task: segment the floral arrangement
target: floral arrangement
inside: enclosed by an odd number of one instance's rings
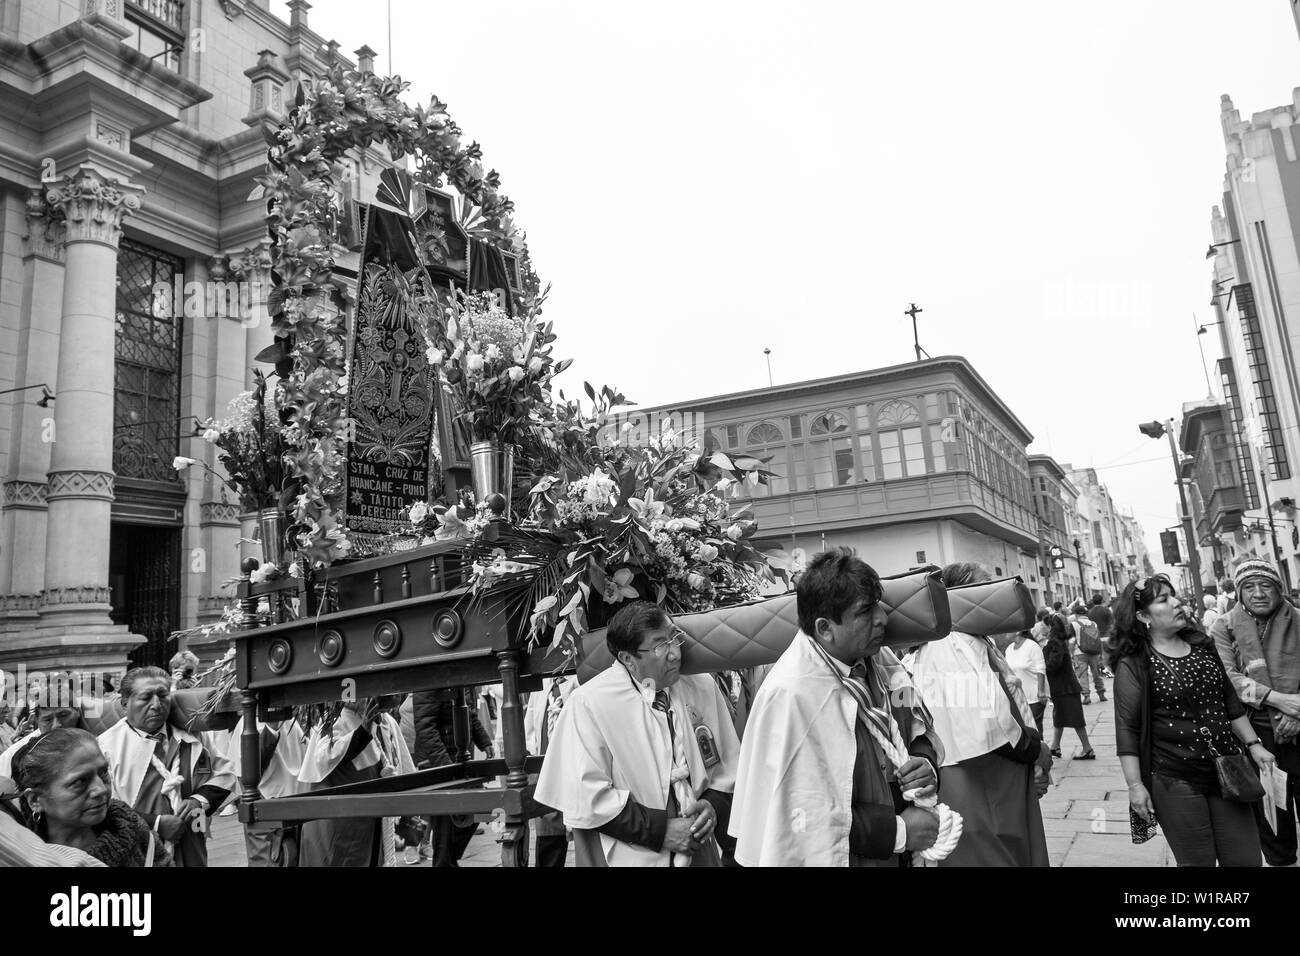
[[[441,316],[435,316],[428,329],[428,360],[437,369],[458,413],[458,421],[467,428],[471,441],[493,440],[510,444],[519,443],[539,421],[536,410],[551,403],[550,386],[552,378],[570,365],[572,360],[556,361],[551,354],[555,337],[550,323],[539,324],[531,313],[520,319],[513,318],[494,293],[459,293]]]
[[[528,315],[536,314],[540,283],[529,262],[523,237],[512,221],[513,204],[499,191],[500,179],[496,171],[484,171],[480,145],[462,143],[461,132],[436,96],[426,105],[409,106],[400,99],[409,85],[400,80],[336,67],[319,77],[300,79],[291,115],[277,130],[266,130],[268,166],[249,198],[264,201],[273,262],[273,289],[266,303],[281,356],[276,368],[283,378],[285,461],[294,489],[291,517],[304,558],[311,567],[327,565],[349,553],[350,542],[338,519],[343,510],[341,473],[347,430],[340,380],[344,377],[346,282],[334,274],[335,239],[342,231],[342,161],[348,154],[380,143],[396,161],[413,156],[417,184],[435,187],[448,183],[474,208],[474,235],[521,256],[521,306]]]
[[[475,505],[473,493],[464,488],[457,505],[450,507],[444,504],[417,501],[409,507],[407,513],[413,532],[424,538],[439,540],[478,537],[487,528],[492,514],[485,504]]]
[[[765,481],[769,474],[757,458],[729,456],[709,448],[677,447],[670,435],[637,448],[617,445],[601,448],[588,446],[588,454],[601,460],[587,473],[546,475],[531,488],[529,520],[515,527],[502,527],[493,541],[477,542],[469,548],[474,561],[471,583],[476,597],[504,588],[528,610],[530,645],[552,644],[567,656],[574,656],[597,602],[603,610],[633,598],[655,601],[671,613],[690,612],[757,599],[774,576],[764,554],[750,543],[757,525],[744,509],[734,510],[726,494],[744,481]]]
[[[218,459],[230,478],[220,480],[238,495],[241,507],[246,513],[277,506],[285,476],[283,457],[285,448],[279,425],[280,407],[262,372],[254,371],[255,387],[251,390],[242,392],[228,403],[226,418],[220,421],[208,420],[200,423],[204,440],[216,446]],[[192,459],[184,459],[185,463],[197,463]]]

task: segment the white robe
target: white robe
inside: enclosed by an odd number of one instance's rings
[[[524,709],[524,730],[526,751],[532,756],[541,753],[541,730],[544,725],[549,711],[553,678],[545,678],[542,690],[530,693]],[[572,676],[560,679],[560,691],[561,711],[573,692],[578,686],[577,678]]]
[[[135,808],[143,784],[154,757],[155,743],[138,734],[124,718],[96,738],[111,767],[113,796]],[[181,743],[193,745],[192,765],[197,765],[199,751],[206,751],[213,774],[200,785],[210,785],[229,790],[233,789],[237,779],[230,761],[222,754],[208,750],[199,737],[174,726],[167,725],[171,735]],[[176,759],[163,776],[163,792],[175,813],[179,810],[181,803],[180,749],[178,747]]]
[[[933,716],[935,729],[943,742],[945,754],[943,765],[948,766],[989,753],[1006,744],[1017,745],[1023,733],[1012,713],[1008,699],[989,663],[986,639],[954,630],[944,639],[924,644],[904,660],[922,697]],[[1032,714],[1022,695],[1017,699],[1025,726],[1034,726]]]
[[[309,786],[298,779],[306,744],[306,736],[295,720],[290,719],[281,722],[275,731],[277,742],[271,757],[263,771],[259,784],[259,791],[264,800],[300,794],[309,791]],[[237,778],[242,779],[241,742],[244,721],[241,715],[231,738],[230,759]],[[258,720],[257,727],[259,734],[268,727]]]
[[[314,724],[305,746],[297,779],[304,784],[321,784],[340,765],[350,746],[352,735],[361,728],[361,717],[352,709],[345,707],[334,722],[329,737],[322,735],[322,724]],[[372,734],[372,740],[353,758],[352,765],[357,770],[364,770],[383,762],[383,753]]]
[[[803,633],[799,632],[767,675],[753,703],[742,744],[729,830],[737,839],[736,860],[744,866],[848,866],[854,768],[857,757],[856,733],[857,703]],[[881,649],[878,662],[889,671],[891,691],[906,677],[891,650]],[[942,762],[942,747],[931,734],[929,738]],[[925,732],[920,726],[913,737]]]
[[[616,818],[630,798],[650,809],[662,810],[667,808],[673,756],[667,718],[642,697],[641,690],[621,664],[615,664],[571,693],[554,727],[535,794],[536,801],[560,811],[571,828],[593,830]],[[732,792],[740,747],[729,712],[711,674],[683,676],[669,691],[676,730],[682,739],[690,775],[690,788],[697,799],[707,789]],[[634,845],[600,834],[600,843],[608,866],[670,866],[672,853]],[[720,761],[706,769],[694,731],[700,725],[707,727],[714,740]]]

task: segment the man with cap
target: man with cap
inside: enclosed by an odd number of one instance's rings
[[[1257,802],[1255,810],[1265,860],[1271,866],[1291,866],[1297,863],[1297,837],[1295,811],[1295,781],[1300,772],[1300,746],[1296,745],[1300,729],[1300,613],[1283,598],[1283,584],[1276,569],[1266,560],[1252,559],[1243,562],[1233,573],[1238,605],[1216,619],[1210,631],[1225,667],[1265,748],[1275,756],[1278,768],[1288,773],[1286,806],[1277,806],[1277,833],[1272,830]]]

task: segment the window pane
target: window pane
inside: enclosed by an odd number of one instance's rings
[[[928,419],[935,419],[939,417],[939,396],[935,393],[930,393],[925,396],[926,414]]]
[[[735,448],[739,443],[739,435],[738,426],[730,424],[727,428],[727,448]]]
[[[848,421],[841,415],[835,412],[828,412],[818,416],[813,420],[810,431],[812,435],[834,434],[849,431]]]
[[[797,439],[802,437],[802,423],[801,416],[789,416],[790,434],[792,438]]]
[[[946,462],[943,442],[937,440],[931,442],[931,450],[935,472],[942,472],[946,471]]]
[[[805,459],[806,451],[804,445],[797,445],[792,448],[792,462],[789,475],[790,485],[790,490],[808,490],[810,486],[808,482]]]
[[[882,473],[883,478],[887,480],[899,478],[903,476],[900,454],[898,433],[893,431],[879,433]]]
[[[819,441],[811,444],[811,453],[810,464],[814,488],[821,489],[829,488],[833,485],[830,441]]]
[[[854,466],[852,444],[851,438],[839,438],[832,442],[834,470],[835,483],[840,486],[852,484],[854,480]]]
[[[763,457],[770,460],[763,466],[768,470],[774,472],[773,476],[769,478],[766,493],[774,495],[786,493],[789,489],[788,474],[789,467],[787,457],[787,449],[783,446],[765,450]],[[763,492],[761,485],[756,491],[756,495]]]
[[[873,450],[873,443],[871,434],[862,434],[858,436],[860,453],[859,459],[863,480],[869,482],[876,480],[876,471]]]
[[[760,422],[752,427],[748,432],[747,443],[753,445],[773,444],[784,441],[784,437],[779,427],[772,422]]]
[[[913,476],[925,474],[924,447],[922,437],[922,430],[918,427],[902,429],[903,449],[906,462],[906,473]]]

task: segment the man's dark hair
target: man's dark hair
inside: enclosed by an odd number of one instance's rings
[[[149,679],[159,679],[167,683],[169,690],[171,683],[171,676],[167,671],[155,666],[144,666],[131,669],[121,679],[119,690],[120,696],[123,702],[132,696],[137,682]]]
[[[1041,622],[1046,620],[1051,616],[1052,612],[1046,608],[1040,608],[1037,612],[1037,621]]]
[[[606,641],[608,648],[616,660],[620,651],[627,651],[635,657],[646,632],[669,626],[669,617],[662,607],[647,601],[636,601],[624,606],[615,613],[607,626]]]
[[[839,624],[845,612],[864,599],[869,605],[878,602],[882,595],[882,586],[878,574],[849,547],[831,548],[817,555],[807,566],[797,586],[797,612],[800,629],[810,636],[815,635],[815,623],[818,618],[826,618]]]
[[[946,565],[942,571],[942,581],[945,588],[952,588],[991,581],[993,575],[983,566],[974,562],[960,562]]]

